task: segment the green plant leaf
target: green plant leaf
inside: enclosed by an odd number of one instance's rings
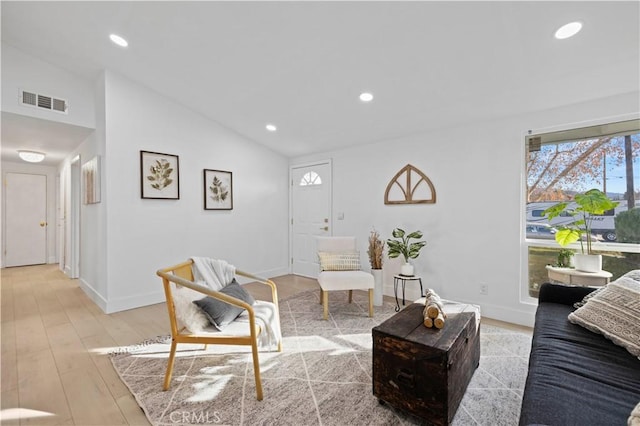
[[[567,228],[564,228],[557,231],[555,235],[555,239],[561,246],[565,246],[570,244],[579,240],[582,233],[579,230]]]
[[[558,216],[563,212],[566,210],[568,203],[564,202],[560,202],[544,210],[543,215],[547,217],[550,220]]]
[[[404,237],[405,233],[405,231],[399,228],[395,228],[392,232],[392,236],[395,238],[400,238]]]
[[[423,237],[423,233],[420,231],[415,231],[407,235],[407,239],[419,239]]]

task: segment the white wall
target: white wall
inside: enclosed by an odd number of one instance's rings
[[[47,263],[56,263],[57,259],[57,204],[58,200],[57,183],[57,171],[55,167],[26,163],[22,163],[3,161],[1,165],[3,183],[6,179],[6,172],[46,175],[47,180],[47,216],[46,220],[48,224],[47,231]],[[3,226],[2,251],[2,264],[4,267],[5,238],[4,225],[7,222],[4,220],[5,210],[5,197],[3,190],[2,203],[2,222]]]
[[[580,121],[599,120],[640,111],[638,92],[523,116],[466,125],[369,145],[292,159],[292,165],[328,158],[333,160],[333,235],[356,235],[362,252],[366,252],[368,233],[374,226],[386,240],[396,226],[409,231],[422,230],[428,243],[414,263],[417,275],[422,275],[425,286],[432,288],[444,298],[481,304],[485,316],[532,326],[535,307],[526,297],[526,278],[523,273],[522,211],[522,199],[525,131],[555,126],[573,126]],[[396,172],[409,163],[424,172],[434,184],[437,194],[437,204],[409,205],[384,205],[384,190]],[[400,261],[384,259],[385,294],[393,295],[393,274],[398,272]],[[408,283],[406,297],[410,300],[419,296],[416,286]],[[481,282],[488,285],[488,296],[481,296],[479,292]],[[344,220],[336,220],[338,213],[344,213]]]
[[[79,244],[80,253],[79,260],[80,284],[84,290],[102,309],[106,310],[108,294],[106,255],[106,202],[104,175],[104,170],[102,170],[101,191],[101,202],[96,204],[80,204],[80,233]],[[65,202],[68,212],[71,207],[69,192],[71,175],[70,170],[71,161],[79,155],[81,166],[98,154],[103,162],[104,153],[104,126],[104,114],[102,118],[98,117],[99,128],[94,132],[75,150],[65,160],[60,166],[60,176],[67,188],[67,196]],[[69,257],[70,241],[71,235],[70,230],[71,222],[68,214],[65,230],[67,257]],[[104,86],[98,82],[98,86]],[[99,80],[103,83],[104,79]]]
[[[2,93],[1,98],[3,111],[44,119],[66,123],[90,128],[94,128],[95,123],[94,100],[92,96],[93,91],[90,83],[67,71],[24,53],[3,42],[2,44]],[[20,89],[32,91],[41,94],[67,100],[69,105],[69,114],[63,114],[20,104]]]
[[[107,246],[105,272],[107,287],[105,311],[111,312],[157,302],[164,300],[160,279],[154,274],[157,269],[185,260],[192,256],[208,256],[226,259],[241,269],[268,276],[288,273],[288,162],[286,158],[243,138],[196,113],[112,72],[105,72],[105,151],[103,161],[103,202],[106,207],[106,225],[103,243]],[[140,150],[179,155],[180,183],[180,200],[140,199]],[[203,206],[203,169],[227,170],[233,173],[233,211],[204,211]],[[95,289],[102,295],[103,289]]]

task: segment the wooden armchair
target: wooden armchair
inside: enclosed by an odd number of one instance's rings
[[[228,295],[194,283],[192,269],[193,260],[190,260],[177,265],[158,270],[156,274],[162,278],[170,322],[172,338],[171,349],[164,381],[163,389],[167,390],[170,385],[176,350],[178,343],[200,343],[206,345],[211,344],[234,345],[248,345],[252,347],[253,364],[257,395],[257,400],[262,400],[263,396],[258,355],[258,335],[265,330],[256,322],[256,316],[252,306],[243,301]],[[184,327],[180,327],[177,319],[173,293],[174,289],[171,283],[194,290],[203,294],[203,297],[209,296],[229,304],[237,306],[246,310],[250,321],[240,334],[222,332],[213,327],[209,327],[204,331],[193,332]],[[279,322],[279,315],[277,289],[273,281],[257,277],[248,273],[236,270],[236,275],[246,277],[271,287],[272,302],[275,306],[276,320]],[[282,352],[282,339],[280,338],[277,347],[277,351]],[[231,327],[237,330],[238,327]]]

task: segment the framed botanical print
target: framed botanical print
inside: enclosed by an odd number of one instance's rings
[[[179,199],[179,157],[175,155],[145,151],[140,151],[141,192],[141,198],[146,199]]]
[[[227,171],[204,169],[204,210],[229,210],[233,209],[233,205],[232,172]]]

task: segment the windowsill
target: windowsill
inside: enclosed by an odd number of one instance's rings
[[[596,252],[615,252],[636,253],[640,253],[640,244],[610,243],[598,242],[596,243],[592,243],[592,250]],[[578,243],[573,243],[564,247],[561,246],[553,240],[531,239],[526,238],[525,242],[528,246],[552,248],[558,249],[563,248],[574,249],[572,250],[581,251],[581,245]]]

